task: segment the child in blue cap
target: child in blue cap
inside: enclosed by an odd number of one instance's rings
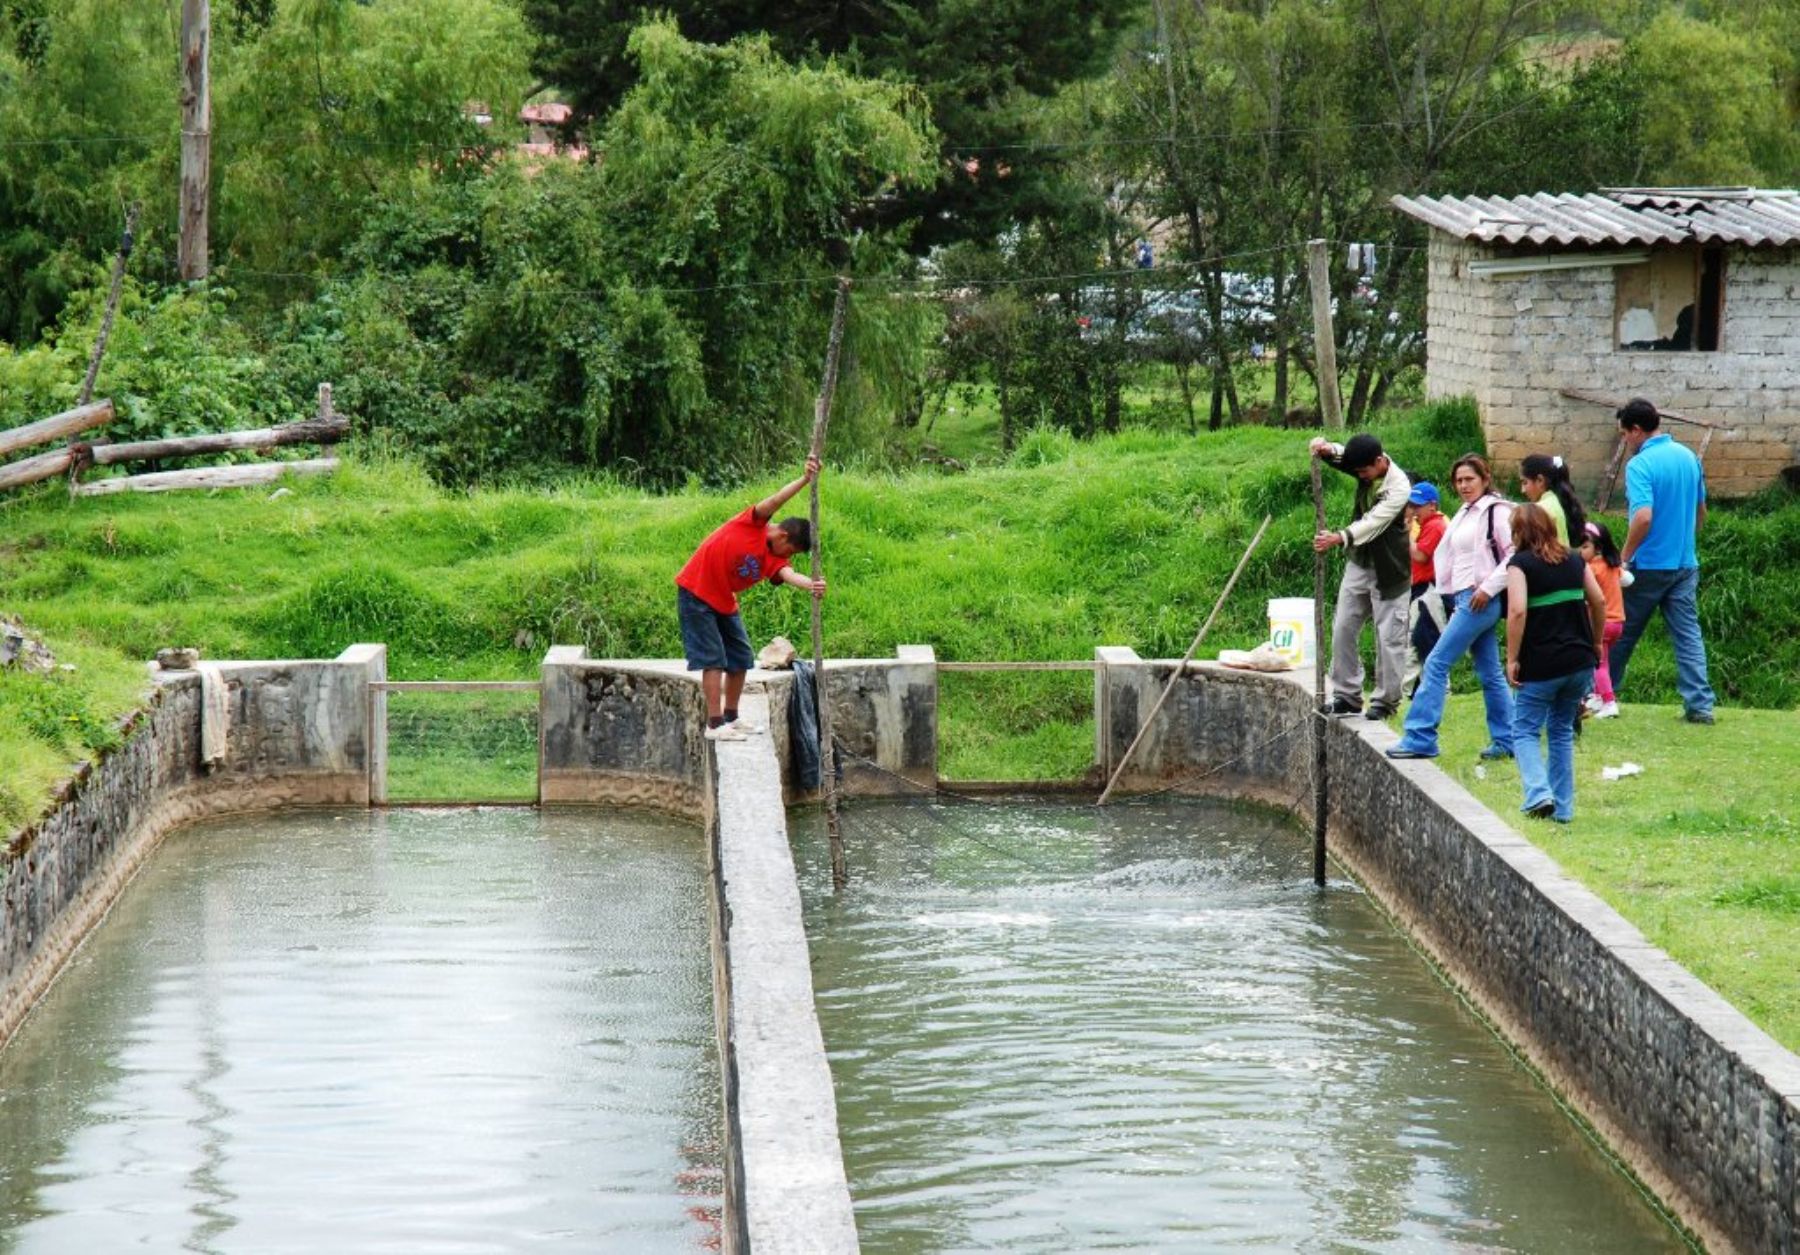
[[[1408,628],[1409,654],[1403,689],[1410,696],[1416,686],[1425,659],[1435,645],[1448,619],[1448,599],[1435,591],[1433,555],[1445,532],[1446,521],[1439,509],[1439,492],[1432,483],[1421,481],[1412,486],[1405,511],[1408,529],[1411,566],[1411,597]]]

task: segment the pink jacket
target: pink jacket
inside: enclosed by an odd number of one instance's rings
[[[1512,503],[1497,494],[1490,492],[1472,503],[1463,505],[1451,519],[1433,556],[1435,587],[1441,594],[1450,595],[1463,591],[1453,586],[1452,537],[1460,524],[1471,518],[1480,538],[1476,552],[1476,585],[1495,598],[1506,588],[1506,567],[1514,549],[1511,523]],[[1491,519],[1493,545],[1488,544],[1489,515]]]

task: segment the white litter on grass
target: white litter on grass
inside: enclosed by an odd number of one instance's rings
[[[1487,778],[1487,772],[1485,766],[1477,764],[1474,769],[1474,773],[1477,779],[1484,780]]]
[[[1610,781],[1644,773],[1643,765],[1628,761],[1617,767],[1609,766],[1602,767],[1601,775],[1604,780]]]

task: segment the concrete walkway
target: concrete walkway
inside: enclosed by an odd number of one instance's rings
[[[859,1250],[837,1125],[834,1092],[816,1013],[796,874],[788,841],[780,773],[770,736],[764,733],[742,742],[712,742],[716,765],[719,864],[725,903],[731,1061],[736,1073],[738,1139],[743,1167],[743,1196],[749,1245],[756,1255],[802,1252],[835,1255]],[[766,724],[769,706],[765,696],[746,694],[740,707],[745,720]]]

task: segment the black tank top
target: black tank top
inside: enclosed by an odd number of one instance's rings
[[[1525,575],[1527,591],[1527,617],[1517,659],[1521,681],[1539,681],[1559,678],[1596,665],[1591,619],[1585,597],[1584,580],[1586,565],[1578,554],[1569,553],[1560,564],[1549,564],[1534,553],[1521,551],[1512,555],[1511,564]]]

